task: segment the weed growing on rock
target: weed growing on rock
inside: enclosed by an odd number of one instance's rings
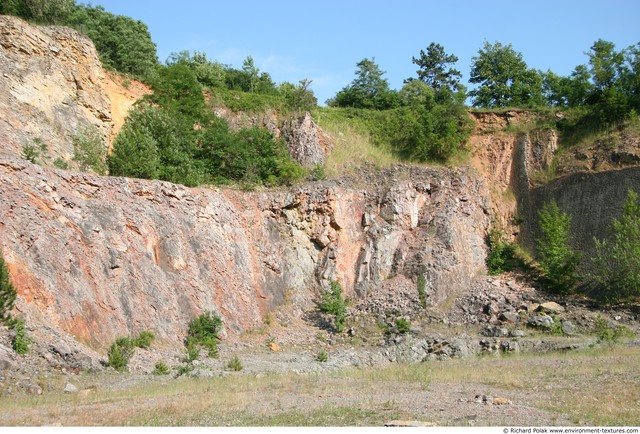
[[[15,300],[17,295],[17,291],[11,283],[9,279],[9,273],[7,265],[6,266],[2,252],[0,250],[0,323],[3,323],[8,326],[12,326],[15,320],[9,312],[13,309]]]
[[[149,348],[152,342],[155,340],[155,336],[153,332],[149,331],[142,331],[138,336],[138,337],[133,340],[133,344],[135,347],[142,348]]]
[[[489,250],[486,260],[486,264],[490,275],[496,275],[511,271],[518,269],[525,270],[529,268],[527,256],[520,246],[515,243],[510,243],[505,240],[502,233],[494,229],[487,235],[486,240]]]
[[[409,332],[411,328],[411,323],[405,319],[403,318],[397,318],[395,322],[395,326],[396,332],[400,334],[404,334]]]
[[[155,368],[152,372],[153,375],[167,375],[171,372],[170,371],[169,367],[162,361],[160,361],[156,363]]]
[[[316,361],[321,362],[323,363],[328,361],[328,355],[325,350],[321,350],[316,356]]]
[[[227,365],[227,369],[237,372],[241,371],[243,368],[243,366],[238,356],[234,354],[234,357],[229,361]]]
[[[99,175],[103,175],[107,173],[107,166],[106,162],[107,150],[107,146],[103,142],[99,132],[95,126],[87,126],[76,134],[72,140],[74,148],[73,160],[79,163],[81,170],[85,171],[90,170]]]

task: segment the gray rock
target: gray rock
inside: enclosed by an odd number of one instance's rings
[[[499,319],[502,321],[513,323],[517,322],[519,319],[518,313],[511,311],[508,312],[504,312],[500,315]]]
[[[0,344],[0,369],[4,370],[9,369],[13,367],[15,362],[15,358],[14,354],[12,350]]]
[[[554,321],[552,317],[547,315],[537,315],[530,318],[527,323],[529,326],[537,328],[550,329]]]
[[[70,393],[74,394],[78,392],[78,388],[74,385],[70,383],[67,383],[63,391],[65,393]]]
[[[566,335],[567,335],[571,336],[576,334],[576,327],[572,322],[568,321],[562,321],[562,332]]]
[[[492,316],[496,315],[499,313],[499,309],[498,305],[494,302],[491,302],[486,305],[485,305],[483,310],[486,315]]]
[[[71,354],[72,354],[72,352],[68,345],[64,342],[62,341],[58,341],[54,343],[53,343],[51,347],[53,351],[63,357],[65,357]]]
[[[507,328],[495,326],[491,326],[486,328],[480,333],[484,336],[491,337],[505,337],[509,335],[509,331]]]
[[[510,332],[510,336],[517,338],[524,337],[528,334],[525,331],[521,330],[513,330]]]

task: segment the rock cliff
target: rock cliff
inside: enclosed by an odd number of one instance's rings
[[[490,222],[484,182],[464,170],[396,168],[374,178],[312,184],[285,190],[247,193],[229,190],[191,189],[163,182],[104,177],[40,167],[18,159],[0,159],[0,243],[19,294],[17,307],[31,322],[62,330],[95,348],[102,348],[116,337],[154,328],[161,340],[176,344],[183,338],[189,319],[210,308],[222,315],[228,332],[235,334],[260,326],[268,312],[289,299],[300,314],[312,310],[321,288],[334,278],[342,283],[347,293],[359,299],[373,298],[394,285],[407,289],[417,298],[416,279],[419,274],[426,276],[428,301],[436,303],[464,287],[484,268],[484,235]]]
[[[112,132],[111,106],[104,85],[105,75],[92,41],[78,32],[62,27],[34,27],[17,18],[2,16],[0,20],[0,67],[3,90],[0,94],[0,112],[4,114],[0,120],[0,155],[20,155],[22,148],[36,139],[48,146],[48,160],[53,161],[58,158],[69,160],[73,154],[72,137],[87,125],[93,125],[98,129],[106,144]]]

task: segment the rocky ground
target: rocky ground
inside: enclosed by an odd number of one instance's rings
[[[129,364],[129,373],[118,373],[105,366],[106,355],[93,352],[74,340],[51,329],[27,329],[32,342],[29,353],[24,356],[16,355],[11,348],[12,332],[2,328],[0,336],[0,392],[3,397],[41,396],[53,393],[89,394],[95,386],[105,390],[126,390],[136,385],[158,381],[158,377],[150,374],[160,360],[173,369],[169,376],[162,376],[164,380],[181,375],[212,378],[237,374],[228,367],[231,359],[237,356],[243,368],[239,375],[332,375],[345,369],[356,368],[386,369],[406,363],[413,364],[429,360],[468,361],[473,364],[479,354],[499,355],[508,353],[563,352],[605,345],[602,329],[624,331],[621,337],[630,347],[639,346],[640,323],[639,306],[620,306],[607,310],[597,309],[589,300],[574,296],[563,298],[549,295],[524,283],[519,275],[503,275],[499,277],[480,277],[468,292],[455,296],[436,307],[405,306],[395,306],[393,297],[380,293],[363,300],[350,308],[349,328],[343,335],[331,332],[331,320],[315,313],[295,318],[284,307],[273,313],[264,327],[236,336],[227,336],[220,346],[220,358],[208,358],[203,354],[187,372],[184,361],[184,349],[167,347],[157,341],[148,349],[137,349]],[[440,406],[421,407],[418,412],[428,419],[464,424],[480,421],[502,424],[515,414],[531,423],[540,420],[561,424],[571,422],[556,414],[544,415],[537,409],[526,405],[527,399],[511,394],[507,400],[520,402],[520,406],[493,406],[502,391],[471,383],[454,386],[434,385],[429,389],[429,401],[442,402]],[[396,321],[400,318],[410,320],[411,326],[407,332],[398,333]],[[402,386],[388,399],[402,401]],[[358,397],[349,395],[341,404],[357,403]],[[476,409],[483,409],[485,416],[478,416]],[[295,392],[289,398],[278,397],[285,400],[295,399]],[[306,403],[311,409],[318,403]],[[321,361],[321,354],[326,354],[326,361]]]

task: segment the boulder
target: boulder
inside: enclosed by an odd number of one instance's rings
[[[552,317],[547,315],[537,315],[530,318],[527,322],[528,325],[535,328],[550,329],[554,321]]]
[[[545,312],[550,313],[557,314],[565,312],[565,311],[564,307],[555,302],[545,302],[541,304],[536,308],[537,313],[538,312]]]

